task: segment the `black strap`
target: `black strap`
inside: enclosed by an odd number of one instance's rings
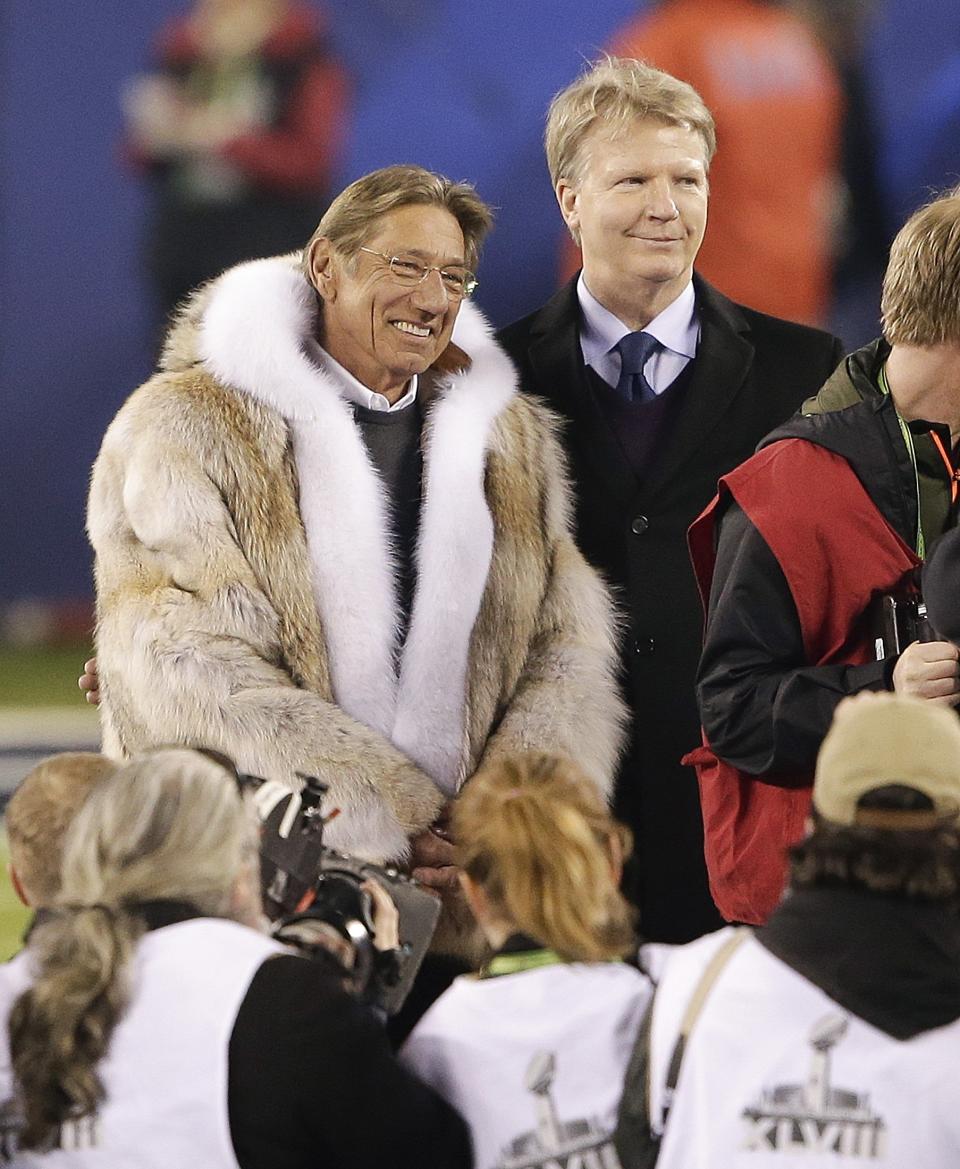
[[[194,905],[188,902],[171,899],[155,899],[124,904],[124,908],[129,912],[142,918],[148,931],[154,930],[196,918],[210,915],[204,914]]]
[[[658,1157],[661,1138],[653,1134],[650,1113],[651,1086],[650,1079],[650,1043],[656,996],[655,991],[639,1030],[625,1078],[614,1141],[622,1165],[635,1169],[652,1169]],[[664,1131],[678,1081],[687,1044],[694,1025],[702,1010],[709,993],[723,969],[736,950],[752,934],[749,929],[739,928],[713,954],[696,985],[684,1012],[667,1070],[659,1130]]]
[[[650,1038],[656,993],[654,993],[639,1029],[624,1081],[624,1086],[613,1140],[621,1165],[634,1169],[653,1169],[659,1153],[660,1138],[654,1135],[651,1128],[649,1107],[650,1093]]]

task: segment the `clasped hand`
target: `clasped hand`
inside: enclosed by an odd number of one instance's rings
[[[960,700],[960,674],[958,670],[958,661],[960,654],[958,647],[950,642],[935,641],[926,643],[913,642],[903,651],[894,669],[892,677],[894,690],[898,695],[914,697],[947,705],[956,705]]]

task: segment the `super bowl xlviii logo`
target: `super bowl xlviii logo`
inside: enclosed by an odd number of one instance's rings
[[[805,1083],[784,1085],[762,1090],[758,1103],[744,1110],[744,1148],[753,1151],[832,1153],[867,1159],[878,1159],[884,1155],[885,1124],[880,1116],[870,1111],[868,1095],[831,1086],[831,1050],[844,1038],[849,1021],[840,1015],[829,1015],[816,1024],[808,1039],[813,1050],[809,1076]]]
[[[610,1137],[611,1132],[597,1121],[584,1119],[565,1122],[559,1118],[551,1090],[556,1073],[556,1058],[553,1052],[538,1052],[527,1067],[524,1084],[527,1090],[533,1095],[536,1127],[514,1139],[502,1152],[496,1169],[622,1169]]]

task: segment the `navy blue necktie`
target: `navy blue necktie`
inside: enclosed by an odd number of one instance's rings
[[[617,343],[616,348],[621,357],[621,371],[616,389],[627,401],[635,403],[649,402],[655,399],[656,395],[643,373],[643,368],[659,344],[656,338],[648,333],[640,331],[627,334]]]

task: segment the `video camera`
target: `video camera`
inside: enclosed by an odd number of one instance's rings
[[[355,958],[350,974],[358,991],[366,1000],[392,1016],[403,1004],[429,945],[440,913],[440,901],[411,878],[388,866],[382,866],[340,853],[322,844],[324,825],[336,812],[325,817],[321,806],[328,787],[316,777],[300,776],[304,786],[299,792],[274,781],[243,775],[241,781],[253,789],[253,801],[262,823],[260,854],[263,904],[275,937],[307,953],[317,951],[317,927],[333,928],[352,948]],[[398,910],[400,943],[396,950],[380,951],[373,944],[375,929],[373,903],[362,884],[371,877],[385,888]]]

